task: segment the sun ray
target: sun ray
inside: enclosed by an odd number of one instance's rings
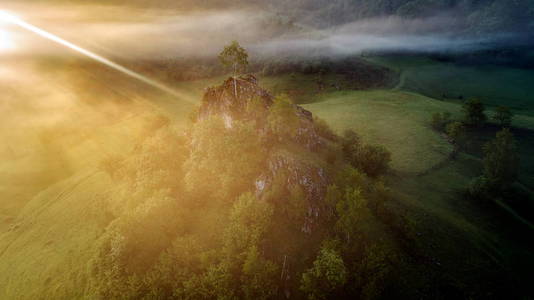
[[[4,11],[0,11],[0,21],[6,22],[15,25],[68,48],[92,59],[108,66],[116,70],[156,88],[179,98],[189,101],[189,99],[180,93],[166,86],[161,83],[151,79],[116,63],[106,58],[81,47],[74,44],[60,37],[24,21],[18,17]]]

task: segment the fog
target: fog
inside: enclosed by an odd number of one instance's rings
[[[289,55],[295,56],[318,55],[350,55],[370,51],[417,51],[424,52],[447,51],[465,51],[488,47],[497,42],[513,38],[514,34],[504,34],[471,38],[463,34],[462,27],[464,21],[455,17],[453,13],[422,19],[404,19],[397,17],[389,17],[370,19],[319,30],[309,26],[290,22],[282,15],[248,10],[204,11],[189,12],[152,9],[148,10],[121,6],[75,5],[29,5],[7,3],[2,6],[26,21],[79,45],[102,55],[123,59],[150,59],[159,60],[171,58],[212,57],[230,40],[238,40],[256,55],[268,56]],[[27,55],[55,55],[62,56],[75,54],[39,37],[7,24],[1,24],[0,33],[9,34],[9,39],[4,39],[10,46],[0,51],[0,56],[8,54]]]

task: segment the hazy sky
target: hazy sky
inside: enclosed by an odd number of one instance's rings
[[[426,19],[403,19],[396,17],[364,20],[318,31],[310,27],[294,29],[284,34],[279,30],[285,26],[274,26],[274,15],[246,10],[192,12],[188,13],[165,10],[150,10],[127,7],[87,5],[79,6],[61,6],[17,4],[12,2],[4,4],[10,11],[17,14],[26,21],[98,53],[124,59],[162,59],[178,57],[203,56],[213,56],[230,40],[238,40],[255,54],[274,55],[305,55],[309,54],[346,55],[354,54],[369,50],[416,50],[420,51],[463,50],[481,47],[486,43],[502,37],[485,37],[473,39],[461,38],[457,31],[461,22],[449,14]],[[0,55],[7,52],[21,54],[50,54],[65,55],[71,52],[32,34],[5,24],[0,24],[0,37],[6,47],[0,47]]]

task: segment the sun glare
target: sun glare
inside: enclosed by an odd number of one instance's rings
[[[0,11],[0,52],[4,52],[9,50],[13,50],[16,46],[13,39],[12,35],[7,29],[5,26],[10,24],[14,22],[13,21],[17,19],[16,17],[4,11]]]
[[[9,32],[1,28],[0,29],[0,52],[11,50],[15,48],[15,44]]]

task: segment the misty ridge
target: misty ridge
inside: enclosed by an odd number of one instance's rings
[[[145,9],[129,5],[87,5],[59,4],[53,9],[30,9],[24,4],[4,5],[28,21],[64,38],[96,52],[122,60],[161,60],[179,58],[207,58],[215,56],[217,50],[230,40],[238,40],[248,48],[255,57],[269,58],[283,56],[305,58],[320,56],[349,56],[369,52],[462,52],[488,49],[500,44],[511,45],[528,41],[528,31],[513,30],[506,28],[475,34],[469,30],[472,19],[457,5],[418,17],[406,17],[396,14],[360,18],[340,24],[326,25],[317,20],[318,16],[313,14],[303,14],[302,10],[298,11],[299,3],[294,4],[294,11],[286,10],[287,15],[273,9],[275,2],[270,2],[270,8],[261,11],[244,8],[219,10],[209,9],[179,10],[155,8]],[[54,55],[59,51],[64,56],[65,50],[22,31],[17,31],[17,42],[31,46],[21,48],[23,53],[32,54]]]

